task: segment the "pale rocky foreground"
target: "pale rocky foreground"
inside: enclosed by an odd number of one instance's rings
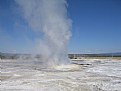
[[[41,64],[41,62],[36,64],[33,63],[19,62],[21,60],[0,60],[0,91],[121,91],[121,61],[109,60],[104,60],[92,59],[94,60],[78,61],[73,61],[76,62],[76,63],[74,68],[63,69],[63,67],[60,67],[62,68],[58,70],[54,69],[46,69],[46,67],[43,68]],[[80,64],[77,69],[76,68],[77,63]]]

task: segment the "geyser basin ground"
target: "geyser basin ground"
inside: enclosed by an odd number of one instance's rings
[[[17,64],[20,63],[15,60],[0,60],[0,90],[3,91],[120,91],[121,87],[121,60],[117,61],[113,60],[98,60],[92,59],[94,60],[84,61],[73,61],[77,63],[66,67],[65,65],[63,66],[58,66],[55,71],[55,69],[47,71],[45,70],[41,70],[42,66],[41,64],[36,66],[31,64]],[[91,64],[92,65],[87,65],[85,64],[87,63]],[[72,70],[76,68],[77,69],[78,67],[78,70]],[[74,66],[77,64],[79,64],[78,66]],[[80,64],[84,64],[86,65],[80,65]],[[35,68],[38,67],[38,69]]]
[[[55,70],[58,71],[68,72],[69,71],[76,71],[80,69],[81,67],[81,66],[74,64],[70,64],[66,65],[59,65],[54,67]]]

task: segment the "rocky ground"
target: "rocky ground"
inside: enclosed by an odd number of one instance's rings
[[[121,91],[121,62],[120,60],[116,61],[115,60],[97,59],[90,59],[92,60],[80,61],[73,61],[73,66],[62,66],[56,67],[53,69],[51,69],[47,67],[42,67],[41,62],[37,64],[25,62],[21,62],[17,60],[0,60],[0,91]]]

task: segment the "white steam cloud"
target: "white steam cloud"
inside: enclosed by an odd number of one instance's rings
[[[45,61],[51,65],[65,64],[69,62],[67,54],[67,45],[71,35],[70,29],[71,27],[71,20],[68,18],[67,13],[67,4],[66,0],[15,0],[15,1],[19,6],[22,12],[22,15],[27,22],[30,28],[34,31],[38,31],[43,33],[43,40],[42,42],[38,40],[37,46],[36,49],[41,52],[38,52],[42,54]]]

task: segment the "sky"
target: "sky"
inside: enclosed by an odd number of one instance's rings
[[[68,13],[68,17],[72,20],[72,29],[70,30],[72,34],[68,46],[68,53],[102,53],[117,52],[121,52],[121,0],[67,0],[68,5],[67,9]],[[18,9],[18,7],[15,3],[14,0],[0,0],[0,52],[4,52],[25,53],[30,53],[33,48],[36,37],[37,37],[41,38],[43,34],[39,32],[34,32],[27,26],[27,22],[23,19]]]

